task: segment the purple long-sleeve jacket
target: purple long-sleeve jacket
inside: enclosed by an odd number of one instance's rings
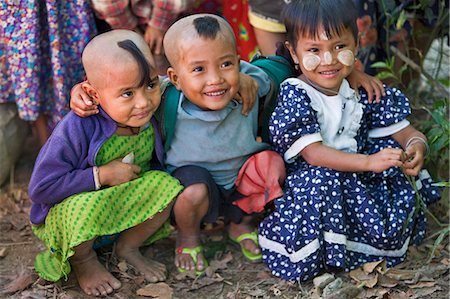
[[[100,114],[82,119],[70,111],[57,126],[48,140],[41,150],[37,158],[30,181],[28,190],[32,203],[30,214],[30,221],[34,224],[43,223],[51,207],[72,195],[83,192],[95,190],[95,185],[93,171],[96,156],[102,144],[113,135],[117,128],[116,123],[100,108]],[[163,147],[156,120],[152,118],[152,123],[155,133],[155,150],[158,168],[163,164]]]

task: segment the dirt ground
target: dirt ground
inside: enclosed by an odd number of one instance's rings
[[[173,265],[175,231],[169,239],[159,241],[152,246],[142,249],[145,255],[165,264],[168,271],[168,279],[163,283],[146,285],[142,277],[137,274],[124,263],[116,260],[113,254],[113,248],[108,248],[99,253],[101,260],[122,282],[124,286],[107,298],[194,298],[198,299],[221,298],[231,299],[240,298],[331,298],[339,299],[352,298],[374,298],[393,299],[416,298],[449,298],[449,243],[448,232],[439,234],[443,230],[431,218],[426,241],[418,247],[410,247],[407,261],[391,269],[386,269],[383,263],[373,263],[348,273],[325,273],[313,281],[302,283],[288,283],[274,277],[263,264],[252,264],[246,261],[236,246],[227,241],[220,226],[205,228],[206,253],[210,261],[210,267],[204,276],[197,278],[193,275],[178,273]],[[36,147],[37,141],[30,135],[24,148],[24,152],[14,171],[12,180],[0,188],[0,298],[34,299],[47,298],[90,298],[82,293],[73,275],[66,280],[55,283],[48,283],[38,278],[33,269],[34,256],[45,248],[42,243],[32,234],[28,220],[30,204],[27,194],[27,185],[37,152]],[[441,222],[448,225],[448,192],[443,200],[431,210]],[[435,253],[430,259],[433,248]]]

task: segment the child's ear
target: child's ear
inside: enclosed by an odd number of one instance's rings
[[[294,62],[294,63],[298,65],[299,64],[299,60],[292,45],[291,45],[289,41],[285,41],[285,45],[286,47],[289,51],[292,58]]]
[[[178,89],[176,90],[181,90],[179,84],[178,75],[176,73],[175,69],[173,67],[169,67],[167,70],[167,75],[172,84]]]
[[[99,98],[99,94],[95,87],[93,87],[88,81],[84,81],[81,86],[82,88],[90,97],[96,105],[100,102],[98,100]]]

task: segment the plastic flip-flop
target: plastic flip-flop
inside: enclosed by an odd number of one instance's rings
[[[253,253],[242,245],[241,241],[248,239],[251,240],[259,247],[258,235],[256,231],[254,231],[250,233],[245,233],[235,238],[229,237],[231,240],[239,245],[241,249],[241,251],[248,261],[253,262],[258,262],[262,260],[262,253],[256,254]]]
[[[193,248],[181,247],[177,247],[175,251],[176,254],[189,254],[191,257],[195,265],[197,265],[198,255],[198,254],[203,252],[203,247],[204,246],[200,245],[198,246]],[[189,270],[179,267],[177,267],[178,272],[183,273],[189,271]],[[202,271],[196,270],[195,271],[196,275],[201,275],[203,274],[205,270],[200,270]],[[205,258],[204,261],[204,269],[208,268],[208,262]]]

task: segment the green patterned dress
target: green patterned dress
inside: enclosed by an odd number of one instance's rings
[[[134,153],[134,163],[142,168],[140,177],[129,182],[95,191],[77,194],[67,198],[50,209],[44,224],[33,227],[33,231],[46,245],[48,250],[37,255],[35,263],[35,270],[43,278],[50,281],[56,281],[63,277],[67,277],[71,269],[68,259],[74,254],[73,247],[101,236],[116,234],[141,223],[162,211],[172,202],[183,188],[178,181],[165,172],[150,170],[150,161],[152,156],[154,141],[153,127],[150,126],[137,135],[125,136],[114,135],[103,144],[96,157],[96,165],[103,165],[111,161],[125,156],[132,152]],[[167,224],[147,240],[146,244],[166,236],[171,232]]]

